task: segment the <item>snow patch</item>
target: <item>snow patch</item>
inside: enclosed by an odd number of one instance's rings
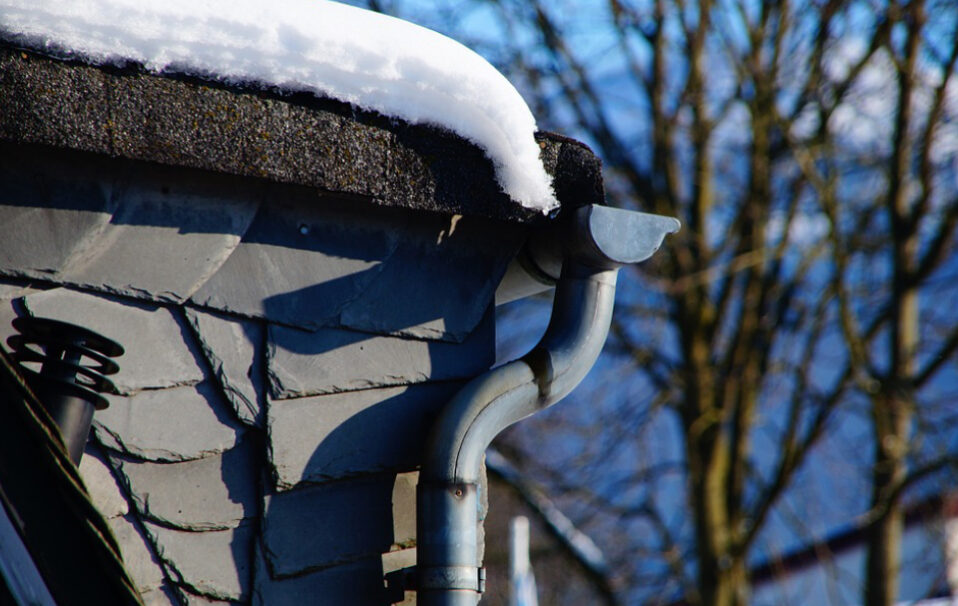
[[[180,72],[210,77],[233,84],[255,84],[290,91],[310,91],[417,124],[429,124],[445,128],[479,145],[493,162],[500,185],[520,205],[546,213],[558,205],[539,156],[535,120],[521,96],[502,74],[476,53],[441,34],[395,18],[325,0],[284,0],[266,3],[249,0],[166,0],[157,3],[140,0],[0,0],[0,34],[23,45],[78,57],[100,64],[140,63],[153,72]]]

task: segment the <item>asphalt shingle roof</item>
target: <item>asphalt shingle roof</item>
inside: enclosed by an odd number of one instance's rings
[[[537,219],[539,215],[512,202],[498,187],[491,163],[477,146],[438,128],[414,126],[339,102],[302,93],[232,88],[190,77],[151,75],[134,65],[124,68],[90,66],[76,61],[62,60],[0,44],[0,140],[38,144],[264,179],[354,195],[379,204],[524,222]],[[538,137],[546,170],[553,175],[556,195],[564,207],[604,202],[599,160],[585,145],[556,135],[542,134]]]

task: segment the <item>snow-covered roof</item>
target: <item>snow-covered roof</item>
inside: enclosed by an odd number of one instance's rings
[[[519,93],[497,70],[473,51],[436,32],[384,15],[324,0],[283,0],[266,4],[252,0],[167,0],[159,3],[136,0],[0,0],[0,28],[4,36],[26,45],[98,63],[123,65],[134,61],[157,73],[187,73],[234,84],[249,84],[291,92],[308,91],[411,122],[441,126],[480,146],[493,162],[500,185],[511,198],[523,206],[545,212],[557,206],[550,179],[539,158],[535,120]]]

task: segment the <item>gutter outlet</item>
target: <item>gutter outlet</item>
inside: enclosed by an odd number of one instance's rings
[[[484,452],[495,437],[508,426],[561,400],[585,377],[599,355],[608,334],[619,267],[648,259],[661,245],[665,236],[680,229],[677,219],[594,205],[579,208],[545,236],[541,233],[529,239],[534,249],[524,252],[539,267],[528,273],[539,283],[550,267],[561,267],[549,326],[537,346],[521,358],[487,372],[468,383],[443,409],[430,435],[417,489],[417,564],[413,581],[420,606],[476,606],[484,587],[484,573],[479,561],[480,474]]]

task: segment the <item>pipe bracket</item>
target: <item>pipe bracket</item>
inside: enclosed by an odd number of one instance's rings
[[[482,593],[485,587],[485,568],[468,566],[449,566],[437,567],[423,567],[418,574],[418,590],[467,590]]]
[[[405,600],[404,591],[437,590],[441,591],[452,590],[461,590],[474,592],[480,594],[485,591],[486,571],[485,567],[457,566],[420,568],[416,565],[391,572],[385,575],[386,592],[389,603],[397,603]],[[423,574],[418,573],[421,569]]]

